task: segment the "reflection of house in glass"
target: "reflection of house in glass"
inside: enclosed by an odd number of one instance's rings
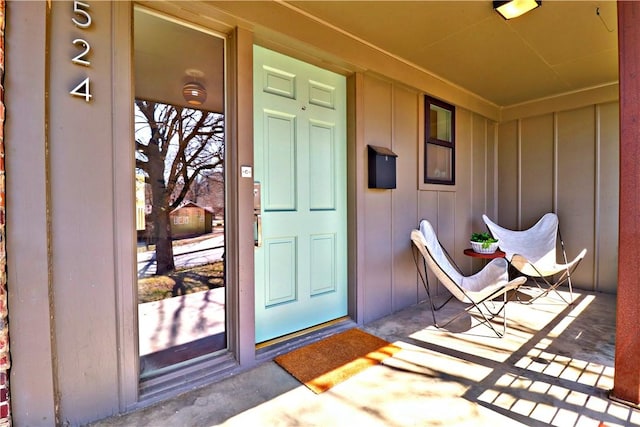
[[[174,239],[189,237],[193,237],[212,232],[212,224],[214,213],[212,209],[200,206],[192,202],[187,202],[175,209],[170,213],[171,233]]]

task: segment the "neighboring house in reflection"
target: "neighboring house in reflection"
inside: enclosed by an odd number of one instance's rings
[[[189,201],[175,209],[170,213],[171,229],[172,237],[175,239],[189,237],[193,237],[212,232],[212,224],[214,216],[213,210],[207,207],[201,206],[193,202]]]

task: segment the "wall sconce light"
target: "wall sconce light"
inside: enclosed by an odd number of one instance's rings
[[[506,20],[512,19],[520,16],[540,6],[541,6],[542,0],[520,0],[498,1],[493,0],[493,8]]]
[[[187,103],[191,105],[199,105],[203,104],[207,97],[207,92],[203,85],[197,82],[193,81],[194,82],[189,82],[184,85],[182,90],[183,96]]]

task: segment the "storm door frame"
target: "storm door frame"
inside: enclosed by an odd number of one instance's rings
[[[116,307],[117,334],[118,338],[119,392],[120,411],[124,412],[151,404],[194,387],[210,383],[216,377],[238,367],[238,259],[238,181],[233,171],[237,161],[238,151],[234,129],[235,86],[232,86],[236,72],[233,62],[235,48],[233,35],[200,26],[155,10],[128,2],[113,2],[114,12],[113,43],[119,48],[114,50],[113,119],[114,186],[116,190],[113,202],[114,213],[118,221],[114,238],[115,247]],[[139,8],[168,20],[211,34],[224,40],[224,57],[225,167],[225,229],[226,263],[225,267],[227,351],[198,362],[190,363],[181,368],[149,380],[140,381],[140,362],[138,345],[137,290],[135,200],[135,159],[131,144],[134,133],[134,116],[133,101],[135,97],[133,58],[133,8]]]

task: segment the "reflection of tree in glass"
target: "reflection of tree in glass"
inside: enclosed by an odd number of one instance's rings
[[[222,171],[224,155],[224,118],[221,114],[142,100],[136,100],[135,142],[136,146],[136,170],[143,173],[151,193],[151,210],[150,214],[151,238],[156,247],[157,274],[164,274],[174,269],[173,251],[170,221],[170,212],[182,204],[189,192],[197,198],[198,183],[212,173]]]

